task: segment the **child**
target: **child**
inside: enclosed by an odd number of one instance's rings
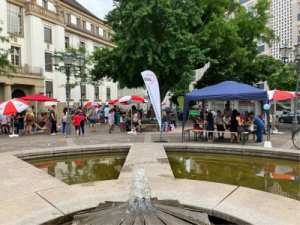
[[[104,115],[102,110],[100,113],[100,124],[103,124],[104,122]]]
[[[108,113],[108,121],[110,126],[109,131],[110,135],[111,133],[111,131],[114,125],[114,121],[115,123],[114,118],[114,111],[112,110],[111,110],[109,115]]]
[[[203,123],[203,119],[202,116],[196,116],[195,119],[194,125],[194,129],[197,130],[201,131],[202,129],[202,127],[201,129],[199,123]],[[198,137],[198,139],[201,139],[202,133],[203,132],[199,132]]]
[[[206,129],[208,131],[214,131],[214,120],[213,115],[212,113],[208,113],[207,122],[208,125]],[[208,132],[208,138],[209,140],[207,141],[212,143],[213,141],[213,132]]]
[[[222,131],[224,132],[225,131],[224,126],[219,123],[223,123],[223,117],[221,116],[221,112],[219,109],[217,112],[217,116],[215,118],[215,122],[217,125],[217,130],[221,132]],[[224,139],[224,134],[223,132],[221,137],[220,133],[218,133],[219,140],[220,139]]]
[[[120,120],[120,132],[124,132],[124,117],[125,115],[121,113]]]
[[[51,135],[51,123],[48,113],[46,113],[45,122],[45,127],[46,133],[47,135]]]
[[[80,128],[81,117],[79,116],[79,112],[76,112],[76,114],[73,119],[74,124],[76,132],[76,138],[80,137],[79,136],[79,132]]]

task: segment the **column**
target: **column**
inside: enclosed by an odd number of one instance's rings
[[[4,84],[4,101],[10,100],[12,98],[11,85],[12,84]]]
[[[291,110],[289,111],[294,112],[295,106],[295,99],[293,98],[289,101],[291,101]]]

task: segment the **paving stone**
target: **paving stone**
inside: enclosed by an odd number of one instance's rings
[[[21,196],[11,199],[1,201],[0,208],[0,220],[2,225],[8,224],[11,225],[35,225],[42,224],[48,222],[51,224],[57,224],[61,222],[64,222],[63,218],[64,214],[54,207],[41,197],[35,193],[32,193],[27,195]]]
[[[300,201],[295,200],[273,194],[260,191],[248,188],[240,187],[239,188],[227,197],[227,198],[214,208],[213,212],[213,216],[219,217],[237,224],[260,224],[281,225],[285,224],[294,225],[298,225],[300,220]]]

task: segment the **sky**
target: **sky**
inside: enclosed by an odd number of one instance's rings
[[[113,9],[113,0],[77,0],[77,1],[90,11],[99,18],[102,19],[104,19],[104,17],[107,13]]]

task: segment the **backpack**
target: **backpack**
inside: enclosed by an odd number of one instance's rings
[[[33,118],[31,114],[27,114],[26,117],[26,121],[33,121]]]
[[[63,122],[65,122],[67,121],[67,115],[63,115],[63,120],[62,118]]]
[[[85,113],[84,112],[80,112],[79,115],[82,121],[86,120],[85,119]]]

